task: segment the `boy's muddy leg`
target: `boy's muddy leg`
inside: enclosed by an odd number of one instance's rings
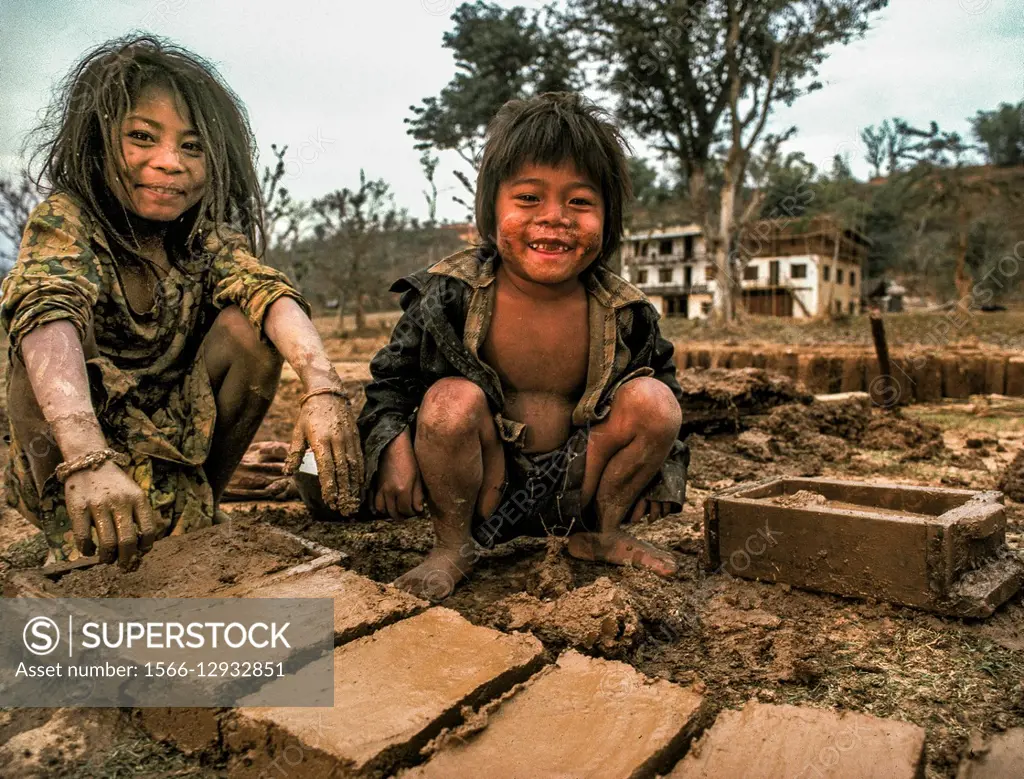
[[[583,506],[594,502],[597,518],[598,533],[578,533],[570,537],[568,550],[576,558],[622,564],[629,563],[647,568],[661,575],[672,575],[678,567],[672,554],[633,537],[621,529],[622,522],[645,488],[656,474],[670,451],[681,425],[681,412],[677,401],[669,388],[657,379],[643,377],[627,382],[617,391],[607,419],[591,429],[588,444],[586,468],[582,491]]]
[[[395,581],[396,586],[428,599],[440,600],[451,594],[457,582],[467,575],[476,559],[476,544],[471,535],[473,515],[489,516],[497,507],[504,475],[504,452],[483,390],[464,378],[446,378],[435,383],[426,393],[417,416],[414,449],[435,529],[435,546],[424,562]]]
[[[204,355],[216,402],[216,420],[210,452],[204,468],[213,492],[215,505],[219,505],[222,494],[258,429],[275,395],[284,359],[271,347],[261,341],[245,315],[235,305],[221,310],[203,342]]]

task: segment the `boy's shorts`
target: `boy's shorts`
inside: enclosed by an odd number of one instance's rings
[[[475,521],[472,531],[475,541],[486,548],[523,536],[542,537],[550,535],[565,536],[575,532],[595,530],[584,524],[581,494],[585,470],[588,429],[579,429],[559,448],[551,452],[526,454],[510,446],[505,446],[506,476],[498,506],[488,518]]]

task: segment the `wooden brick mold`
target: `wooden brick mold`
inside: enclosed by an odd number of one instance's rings
[[[1005,518],[1002,493],[808,478],[781,478],[733,488],[708,498],[705,504],[705,568],[720,571],[745,578],[775,582],[852,597],[875,598],[960,617],[985,617],[1018,591],[1024,579],[1024,565],[1005,545]]]

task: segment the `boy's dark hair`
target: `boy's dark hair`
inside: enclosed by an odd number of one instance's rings
[[[489,124],[476,187],[476,224],[485,250],[496,251],[496,199],[499,187],[526,164],[558,165],[571,160],[580,171],[598,185],[604,202],[603,245],[596,262],[606,263],[620,245],[623,232],[623,211],[633,196],[626,155],[629,146],[606,112],[579,94],[563,92],[543,93],[533,98],[506,102]]]
[[[125,116],[145,87],[165,87],[184,103],[200,136],[206,159],[206,190],[200,202],[169,226],[169,238],[181,246],[193,243],[203,222],[234,227],[246,236],[254,253],[263,252],[264,232],[260,183],[253,162],[256,149],[245,108],[210,63],[181,47],[148,35],[132,35],[106,42],[85,55],[63,81],[40,126],[42,137],[33,156],[33,163],[42,160],[34,181],[49,190],[66,192],[81,200],[108,236],[131,253],[139,251],[127,212],[108,188],[105,161],[122,160],[120,129]]]

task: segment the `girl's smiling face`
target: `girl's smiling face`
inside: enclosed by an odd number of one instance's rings
[[[165,87],[151,86],[142,90],[120,127],[120,144],[122,159],[117,176],[108,171],[108,178],[113,190],[122,204],[139,217],[158,222],[169,222],[178,218],[203,198],[206,186],[206,158],[199,134],[193,126],[190,113],[179,96]]]
[[[558,166],[527,164],[499,186],[496,201],[497,247],[503,263],[519,278],[545,285],[560,285],[574,281],[599,255],[603,241],[604,205],[600,189],[569,161]]]

